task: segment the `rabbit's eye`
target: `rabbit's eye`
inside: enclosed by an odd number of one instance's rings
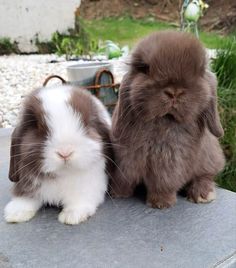
[[[41,130],[45,129],[44,122],[38,114],[37,116],[37,113],[31,109],[27,109],[25,112],[24,119],[24,124],[26,128],[36,129],[40,131],[43,131]]]
[[[144,63],[141,63],[136,66],[136,67],[139,73],[140,72],[146,74],[150,73],[149,72],[149,65]]]

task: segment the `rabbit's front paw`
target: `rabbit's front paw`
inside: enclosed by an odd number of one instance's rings
[[[196,203],[207,203],[211,202],[216,199],[216,192],[214,188],[212,191],[211,191],[205,196],[200,195],[192,197],[190,195],[188,198],[189,201]]]
[[[59,213],[58,220],[62,223],[71,225],[75,225],[85,221],[91,216],[95,213],[95,210],[83,208],[84,209],[63,209],[60,214]]]
[[[30,219],[34,217],[39,207],[33,200],[21,198],[15,198],[7,204],[4,210],[4,217],[7,223],[16,223],[29,221]]]
[[[150,194],[150,192],[147,197],[147,204],[149,207],[162,209],[167,208],[174,206],[177,200],[176,199],[176,193],[162,194],[158,193],[154,193]]]
[[[199,179],[194,181],[188,186],[187,191],[187,199],[192,202],[197,203],[208,203],[216,199],[216,191],[215,186],[213,181],[204,179],[205,178],[199,178]]]

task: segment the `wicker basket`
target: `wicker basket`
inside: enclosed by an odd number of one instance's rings
[[[120,84],[114,82],[114,77],[111,71],[107,69],[103,68],[98,71],[95,76],[94,83],[93,85],[84,86],[80,86],[80,88],[83,88],[90,91],[92,94],[97,96],[103,103],[107,108],[111,115],[117,102],[118,96],[118,91]],[[47,77],[42,86],[46,86],[48,82],[52,79],[56,78],[61,80],[63,84],[67,84],[76,85],[78,84],[75,82],[68,82],[64,79],[61,77],[57,75],[52,75],[48,77]]]

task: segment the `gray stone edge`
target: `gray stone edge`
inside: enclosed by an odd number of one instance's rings
[[[10,136],[13,131],[14,128],[0,128],[0,137],[3,137]]]
[[[224,259],[220,261],[212,267],[215,268],[232,268],[236,267],[236,250],[235,252],[231,254]]]

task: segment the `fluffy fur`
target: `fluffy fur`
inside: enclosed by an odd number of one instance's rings
[[[204,49],[198,40],[190,35],[178,32],[161,32],[155,33],[141,41],[133,53],[129,71],[124,78],[120,88],[119,99],[112,120],[112,142],[117,145],[114,147],[117,167],[112,177],[111,188],[112,195],[116,197],[127,197],[132,195],[135,188],[139,183],[145,183],[147,190],[147,204],[155,208],[165,208],[174,205],[176,201],[176,193],[185,186],[188,198],[195,202],[208,202],[214,198],[214,176],[224,168],[224,157],[217,138],[223,135],[223,130],[218,116],[216,94],[217,82],[214,74],[207,69],[207,61]]]
[[[105,171],[107,160],[111,158],[112,150],[110,146],[109,130],[111,125],[111,120],[104,106],[94,97],[86,91],[67,86],[44,88],[36,90],[25,99],[19,124],[15,129],[12,136],[9,178],[14,181],[13,198],[5,208],[5,218],[7,222],[21,222],[30,220],[44,203],[64,207],[59,215],[59,221],[68,224],[78,224],[94,214],[97,208],[104,200],[105,193],[107,189],[107,176]]]

